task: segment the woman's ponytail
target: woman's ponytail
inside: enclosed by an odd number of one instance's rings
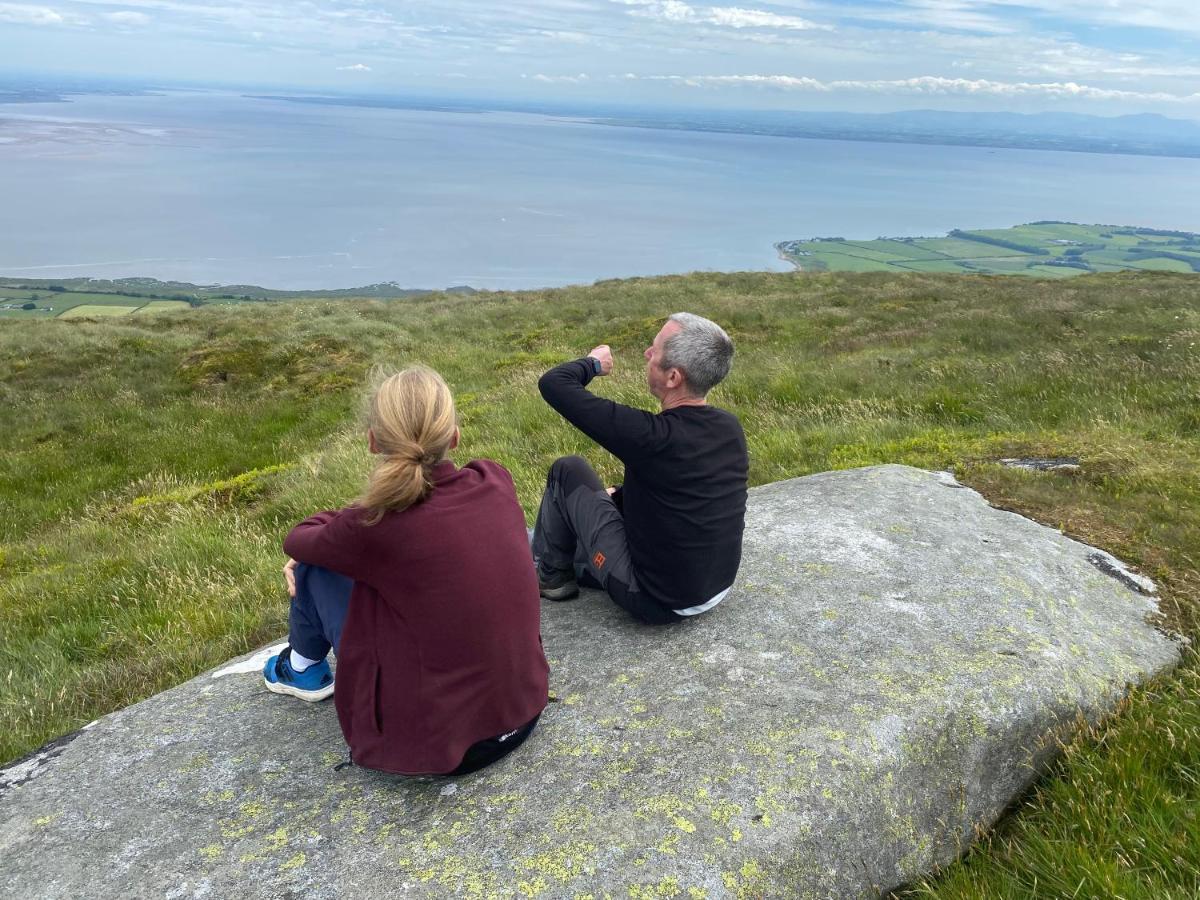
[[[384,380],[373,394],[369,405],[368,420],[380,458],[369,479],[365,492],[358,502],[365,510],[364,522],[369,525],[377,524],[386,512],[402,510],[422,501],[432,488],[431,469],[445,457],[453,441],[457,425],[452,395],[443,379],[431,369],[421,366],[407,369]]]

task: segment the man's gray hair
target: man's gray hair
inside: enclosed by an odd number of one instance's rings
[[[714,322],[706,318],[686,312],[678,312],[668,318],[680,326],[680,330],[664,342],[664,350],[661,362],[661,369],[677,368],[681,370],[691,393],[695,396],[703,397],[727,376],[731,368],[734,351],[733,344],[726,332]]]

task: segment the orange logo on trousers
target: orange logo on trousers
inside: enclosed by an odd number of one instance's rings
[[[601,569],[606,561],[606,558],[603,553],[598,551],[593,557],[592,562],[596,569]]]

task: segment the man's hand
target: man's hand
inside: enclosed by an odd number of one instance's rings
[[[601,365],[600,375],[607,375],[611,373],[613,366],[613,360],[611,348],[606,344],[601,344],[590,351],[587,355],[598,360]]]
[[[294,598],[296,594],[296,589],[295,570],[298,564],[296,560],[289,558],[283,569],[284,576],[289,596]]]

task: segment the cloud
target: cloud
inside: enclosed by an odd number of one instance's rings
[[[629,15],[672,23],[706,24],[737,29],[756,28],[795,30],[822,29],[832,30],[831,26],[821,25],[796,16],[783,15],[767,11],[737,7],[693,7],[679,0],[615,0],[613,1],[632,8]]]
[[[553,84],[577,84],[585,82],[589,80],[589,76],[585,73],[581,73],[577,75],[565,75],[551,76],[539,73],[532,76],[522,75],[521,77],[542,83]]]
[[[360,63],[337,67],[337,71],[369,72],[372,71],[371,67]]]
[[[771,12],[733,7],[714,7],[710,8],[703,21],[714,24],[736,28],[769,28],[791,30],[804,30],[811,29],[832,30],[831,26],[821,25],[798,17],[781,15]]]
[[[1180,94],[1109,89],[1071,82],[1030,83],[927,76],[888,80],[839,80],[823,81],[807,77],[754,74],[721,75],[639,75],[628,73],[623,78],[629,79],[672,82],[690,87],[756,86],[814,92],[855,92],[928,95],[988,96],[1013,98],[1026,97],[1178,103],[1200,103],[1200,92]]]
[[[123,10],[104,14],[104,18],[112,23],[120,25],[141,27],[150,24],[152,18],[144,13],[128,10]]]
[[[5,22],[17,24],[42,26],[49,25],[61,25],[66,23],[64,16],[56,11],[47,7],[21,4],[0,3],[0,22]]]

